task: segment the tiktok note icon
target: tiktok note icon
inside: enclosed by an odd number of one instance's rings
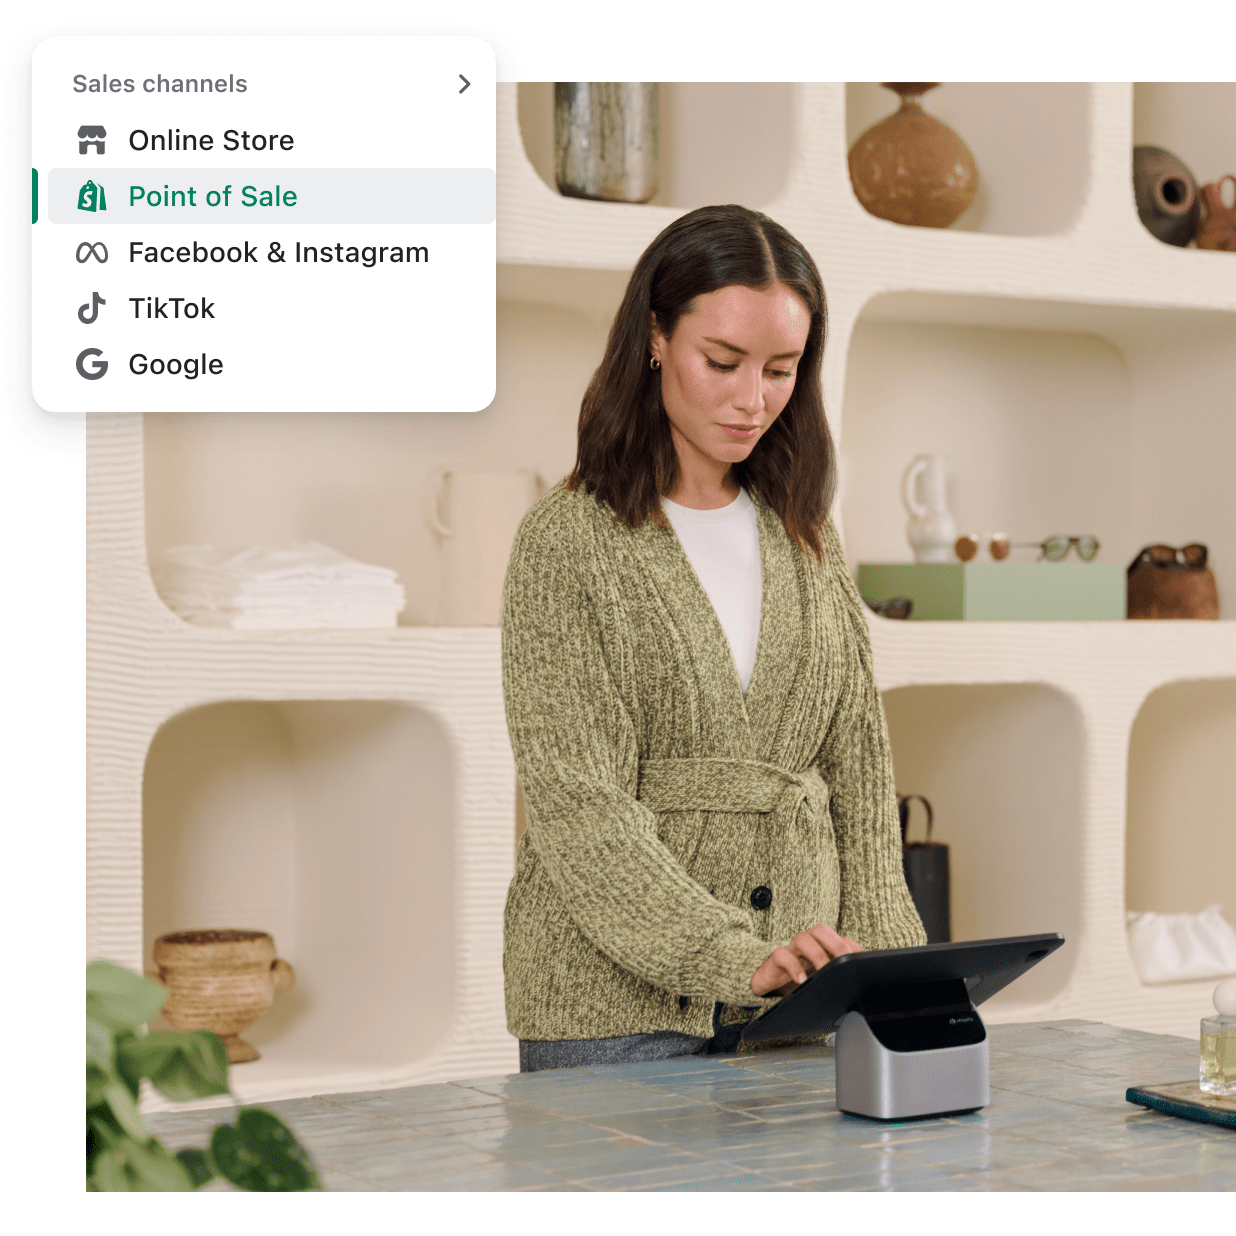
[[[87,348],[80,353],[76,360],[76,369],[80,376],[87,380],[96,380],[101,378],[107,373],[108,364],[107,360],[92,359],[102,357],[102,351],[97,348]]]
[[[93,292],[91,301],[80,306],[77,312],[80,321],[84,324],[92,324],[98,319],[98,307],[107,303],[97,292]]]

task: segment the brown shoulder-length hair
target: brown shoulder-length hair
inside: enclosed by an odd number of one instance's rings
[[[605,354],[583,397],[579,419],[577,459],[566,485],[573,490],[581,487],[612,507],[620,521],[635,529],[647,518],[660,527],[666,524],[660,501],[677,483],[678,461],[662,400],[660,373],[650,368],[652,320],[667,339],[697,297],[734,284],[763,290],[778,281],[794,291],[811,312],[810,328],[791,398],[744,462],[733,464],[733,475],[740,485],[754,492],[778,514],[789,536],[801,547],[822,556],[819,529],[830,508],[836,485],[836,452],[825,416],[820,383],[820,369],[826,333],[826,299],[819,272],[805,248],[784,228],[765,215],[737,205],[698,208],[673,222],[656,237],[637,263],[610,330]]]

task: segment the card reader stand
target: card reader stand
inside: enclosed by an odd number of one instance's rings
[[[976,1007],[1065,943],[1058,933],[869,951],[836,957],[797,989],[746,1026],[741,1035],[744,1042],[771,1041],[836,1032],[836,1104],[842,1112],[883,1120],[949,1115],[978,1110],[989,1102],[988,1035]]]
[[[988,1044],[985,1026],[970,1000],[964,980],[956,979],[933,983],[903,984],[867,991],[854,1009],[845,1014],[836,1031],[836,1104],[840,1111],[884,1120],[972,1112],[989,1103]]]

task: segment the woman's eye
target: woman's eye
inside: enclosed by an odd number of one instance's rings
[[[733,372],[738,368],[737,364],[726,364],[716,361],[709,357],[706,358],[709,367],[715,370],[723,372]]]
[[[790,370],[770,370],[769,373],[771,377],[782,379],[794,378],[794,371]]]

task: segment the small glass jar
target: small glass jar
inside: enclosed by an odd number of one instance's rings
[[[1236,1016],[1218,1014],[1201,1020],[1200,1038],[1201,1042],[1201,1055],[1199,1067],[1199,1087],[1206,1093],[1222,1096],[1236,1096]]]

